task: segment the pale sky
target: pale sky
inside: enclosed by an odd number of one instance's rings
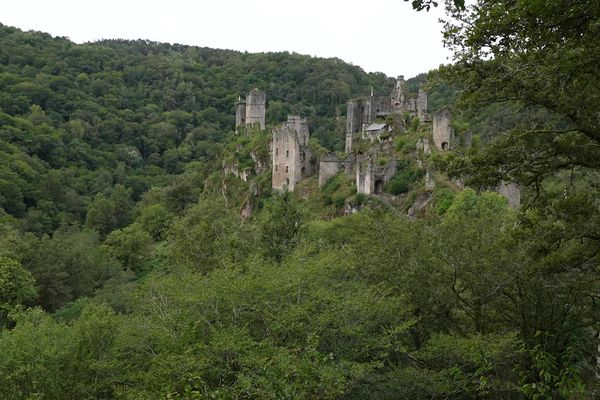
[[[48,32],[54,36],[65,36],[78,43],[114,38],[131,39],[147,39],[156,41],[253,52],[286,51],[322,57],[337,57],[371,72],[379,71],[391,76],[404,75],[408,78],[437,67],[441,64],[449,62],[449,53],[441,44],[441,24],[437,21],[444,11],[440,8],[427,12],[413,10],[409,2],[401,0],[294,0],[215,0],[211,1],[155,0],[2,0],[0,18],[2,24],[29,30]]]

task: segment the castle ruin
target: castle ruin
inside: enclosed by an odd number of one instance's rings
[[[265,130],[266,93],[256,88],[247,93],[245,100],[239,99],[235,106],[236,114],[236,132],[240,126],[241,127],[248,125],[258,124],[261,130]]]
[[[427,93],[421,88],[417,97],[411,96],[408,91],[407,85],[404,76],[400,75],[397,79],[394,87],[389,96],[374,95],[372,88],[370,96],[362,97],[348,101],[347,105],[346,126],[346,133],[345,152],[349,154],[352,150],[353,139],[358,132],[364,138],[367,133],[375,131],[384,132],[388,126],[382,120],[390,114],[403,115],[407,113],[413,116],[417,116],[422,121],[428,121],[427,106]],[[379,118],[381,121],[374,126]]]
[[[452,127],[452,114],[448,108],[444,108],[435,113],[432,119],[427,110],[427,95],[421,87],[418,94],[410,94],[403,76],[399,76],[392,91],[389,96],[374,95],[372,88],[370,95],[350,100],[347,104],[346,129],[346,155],[343,159],[332,153],[320,156],[318,187],[324,186],[328,180],[342,172],[355,179],[357,193],[369,195],[382,195],[385,184],[390,181],[397,172],[398,160],[393,158],[383,163],[373,161],[383,154],[393,155],[390,151],[394,145],[393,138],[388,134],[384,136],[385,132],[391,132],[389,116],[402,116],[394,120],[400,124],[400,130],[404,127],[402,120],[407,114],[419,118],[420,122],[430,123],[434,147],[439,151],[448,151],[459,145],[470,147],[470,132],[466,133],[463,143],[458,143],[456,135]],[[272,155],[272,188],[278,191],[294,191],[298,182],[313,175],[317,160],[309,148],[309,130],[306,118],[294,115],[289,115],[286,122],[272,131],[271,151]],[[265,129],[266,94],[258,89],[254,89],[247,94],[245,101],[241,99],[236,103],[236,131],[241,127],[259,125],[260,129]],[[517,185],[503,181],[495,190],[507,198],[511,207],[518,207],[520,202],[520,192]],[[361,139],[378,140],[378,147],[371,146],[366,154],[352,154],[352,143],[359,133]],[[230,172],[246,181],[248,177],[248,171],[238,171],[237,164],[230,167],[225,166],[225,173]],[[430,153],[429,140],[421,138],[418,144],[425,155]],[[427,189],[432,189],[434,185],[428,170],[426,183]]]

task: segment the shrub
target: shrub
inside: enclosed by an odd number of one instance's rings
[[[384,191],[395,195],[405,193],[411,189],[412,185],[417,179],[421,177],[423,173],[421,170],[409,165],[404,167],[397,172],[392,178],[384,187]]]

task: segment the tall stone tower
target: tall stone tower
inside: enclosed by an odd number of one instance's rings
[[[440,150],[445,151],[450,149],[453,144],[454,135],[451,124],[451,113],[448,108],[444,108],[440,110],[433,115],[433,124],[432,128],[433,134],[433,140],[436,147]]]
[[[420,87],[417,99],[417,115],[420,121],[423,122],[427,120],[428,119],[427,110],[428,104],[427,106],[427,101],[428,101],[426,92],[424,91],[422,87]]]
[[[239,128],[249,125],[259,124],[260,129],[265,129],[266,93],[256,88],[247,94],[245,100],[240,97],[235,104],[236,122],[236,132],[240,132]]]
[[[236,115],[236,123],[235,127],[237,132],[238,127],[243,126],[246,124],[246,102],[239,97],[235,105]]]
[[[302,146],[308,146],[309,134],[308,124],[306,119],[299,116],[293,115],[289,115],[285,126],[294,130],[298,139],[299,144]]]
[[[256,88],[249,92],[246,98],[245,110],[246,112],[245,124],[250,125],[259,124],[260,129],[265,129],[265,121],[266,99],[266,93]]]
[[[306,177],[310,176],[314,173],[314,169],[310,161],[311,157],[311,153],[308,146],[309,136],[308,124],[305,118],[289,115],[287,121],[284,125],[273,130],[272,153],[272,188],[278,190],[286,190],[293,191],[297,182]]]
[[[363,123],[363,119],[365,107],[364,103],[362,99],[348,101],[347,106],[346,131],[345,152],[350,153],[352,149],[353,138],[355,133],[362,131]]]
[[[407,90],[405,81],[403,75],[399,75],[397,79],[395,86],[392,91],[390,95],[391,103],[392,108],[395,112],[402,113],[406,111]]]

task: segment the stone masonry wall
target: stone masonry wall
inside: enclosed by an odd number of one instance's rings
[[[417,116],[421,122],[425,122],[427,119],[427,106],[428,108],[427,101],[428,101],[426,92],[421,88],[420,87],[419,92],[417,99]]]
[[[357,163],[356,170],[356,180],[357,192],[369,195],[373,192],[373,184],[374,186],[373,177],[373,168],[372,163],[370,160],[364,163]]]
[[[296,183],[301,179],[301,164],[299,155],[300,151],[295,131],[287,126],[285,126],[274,129],[273,134],[272,159],[273,159],[272,182],[272,188],[279,190],[286,190],[293,191]]]
[[[236,129],[241,126],[245,125],[246,121],[246,103],[242,101],[238,101],[235,106],[236,112],[236,123],[235,125]]]
[[[251,90],[246,97],[246,124],[251,125],[255,124],[259,124],[261,129],[265,129],[266,93],[256,89]]]
[[[453,134],[451,124],[451,115],[450,111],[446,107],[433,115],[433,139],[434,143],[438,150],[443,151],[450,150],[452,146],[452,140]]]
[[[337,159],[333,160],[327,160],[321,159],[319,166],[319,180],[318,184],[320,188],[323,186],[333,177],[338,174],[339,170],[339,162]]]

